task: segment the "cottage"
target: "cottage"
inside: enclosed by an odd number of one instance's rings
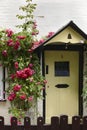
[[[42,71],[45,77],[48,82],[47,83],[46,89],[44,93],[44,98],[45,98],[43,102],[43,116],[45,117],[45,121],[48,122],[50,121],[50,117],[54,115],[55,116],[59,116],[62,114],[67,114],[71,120],[71,118],[74,115],[79,115],[81,116],[86,114],[85,112],[85,108],[83,107],[83,103],[82,92],[84,79],[83,74],[86,68],[85,63],[86,65],[86,54],[85,47],[86,47],[84,43],[87,39],[87,35],[72,21],[71,21],[61,29],[45,42],[40,46],[36,49],[39,53],[41,59],[42,67]],[[45,94],[46,92],[46,96]]]
[[[50,123],[50,117],[53,116],[60,116],[61,114],[66,115],[68,115],[71,120],[71,117],[75,115],[79,115],[81,116],[86,114],[85,108],[83,104],[82,91],[84,85],[83,85],[85,77],[83,77],[83,74],[86,68],[86,53],[87,53],[85,49],[86,47],[87,46],[83,43],[87,40],[87,35],[72,21],[70,21],[70,22],[53,35],[52,37],[47,40],[42,44],[36,48],[36,54],[37,52],[41,62],[41,64],[42,72],[45,77],[47,81],[46,89],[43,91],[44,100],[39,102],[38,105],[38,109],[40,113],[44,118],[46,123]],[[4,81],[2,85],[2,78],[6,76],[6,73],[1,66],[0,71],[1,74],[0,79],[0,116],[4,116],[6,120],[6,123],[9,123],[10,117],[8,113],[9,102],[6,99],[5,93],[3,93],[3,92],[7,86],[8,85],[4,83]]]

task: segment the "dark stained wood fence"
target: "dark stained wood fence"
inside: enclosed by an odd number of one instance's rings
[[[49,124],[44,124],[44,120],[43,117],[38,117],[37,120],[37,125],[31,125],[31,121],[29,117],[25,117],[24,120],[24,124],[22,125],[17,125],[17,119],[14,117],[12,117],[11,121],[11,125],[5,125],[4,122],[4,117],[1,117],[0,115],[0,130],[87,130],[87,116],[86,116],[82,118],[81,118],[78,116],[73,116],[72,119],[72,124],[68,124],[68,117],[67,115],[63,115],[59,117],[52,117],[51,119],[51,123]]]

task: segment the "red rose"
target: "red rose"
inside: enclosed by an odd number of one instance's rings
[[[16,74],[17,78],[21,78],[22,76],[21,75],[23,74],[22,70],[20,70],[16,72]]]
[[[2,54],[5,58],[7,55],[7,50],[3,50],[2,53]]]
[[[20,46],[20,42],[18,41],[16,41],[14,45],[14,49],[17,50],[18,50],[18,49]]]
[[[8,99],[9,101],[13,101],[15,99],[16,95],[14,92],[11,92],[9,96],[8,95]]]
[[[36,32],[32,32],[32,35],[36,35]]]
[[[34,52],[33,51],[32,47],[31,49],[28,49],[29,54],[30,53]]]
[[[27,74],[23,73],[21,76],[21,78],[25,79],[28,78]]]
[[[39,42],[39,44],[41,44],[46,41],[43,39],[42,38]]]
[[[10,78],[14,80],[14,79],[16,76],[16,74],[11,74]]]
[[[47,80],[44,80],[43,83],[46,84],[47,82]]]
[[[13,40],[11,39],[10,38],[7,42],[8,47],[9,46],[13,46]]]
[[[34,74],[34,70],[32,70],[32,69],[28,67],[29,68],[25,68],[24,70],[25,74],[27,74],[28,77],[30,77]]]
[[[9,101],[13,101],[14,100],[13,97],[9,96],[8,99]]]
[[[35,71],[28,67],[29,68],[25,68],[22,70],[17,71],[16,74],[17,78],[20,78],[25,79],[32,76],[35,72]]]
[[[26,79],[28,77],[26,73],[25,74],[24,70],[20,70],[16,72],[16,74],[17,78],[21,78]]]
[[[33,96],[30,96],[28,99],[28,101],[32,101],[33,100]]]
[[[47,38],[49,38],[53,36],[54,34],[54,32],[49,32],[49,35],[48,33]]]
[[[32,68],[33,66],[32,62],[31,64],[30,62],[29,67]]]
[[[13,31],[11,29],[7,29],[6,32],[8,37],[11,37],[13,35]]]
[[[33,29],[36,29],[37,25],[35,21],[33,24]]]
[[[23,93],[20,97],[20,99],[25,100],[26,99],[26,95],[24,94]]]
[[[15,85],[13,88],[14,91],[16,92],[20,90],[21,89],[21,85]]]
[[[21,40],[27,38],[24,36],[17,36],[17,38]]]
[[[14,63],[15,69],[18,69],[19,65],[18,67],[18,62],[16,62]]]

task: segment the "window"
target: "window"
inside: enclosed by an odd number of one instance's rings
[[[5,92],[5,81],[4,83],[5,75],[5,68],[1,67],[0,68],[0,101],[5,99],[5,95],[4,90]]]
[[[70,75],[69,68],[69,62],[67,61],[62,61],[64,62],[61,61],[59,62],[55,62],[55,66],[54,64],[55,68],[55,76],[69,76]]]

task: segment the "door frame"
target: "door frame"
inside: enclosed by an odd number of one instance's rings
[[[83,112],[83,99],[81,95],[82,95],[83,85],[83,65],[84,57],[83,56],[84,48],[83,44],[80,43],[76,44],[71,44],[67,43],[66,45],[66,43],[60,44],[53,43],[52,45],[52,43],[49,45],[47,45],[43,47],[42,56],[42,72],[45,77],[45,62],[44,64],[45,59],[44,54],[45,50],[52,51],[52,50],[57,51],[63,50],[61,51],[65,50],[63,51],[78,51],[79,53],[79,98],[78,96],[79,105],[78,116],[79,114],[82,118]],[[46,93],[44,89],[43,94],[44,99],[43,102],[43,112],[44,121],[45,123],[46,114],[45,116],[46,111],[45,113],[46,109]]]

